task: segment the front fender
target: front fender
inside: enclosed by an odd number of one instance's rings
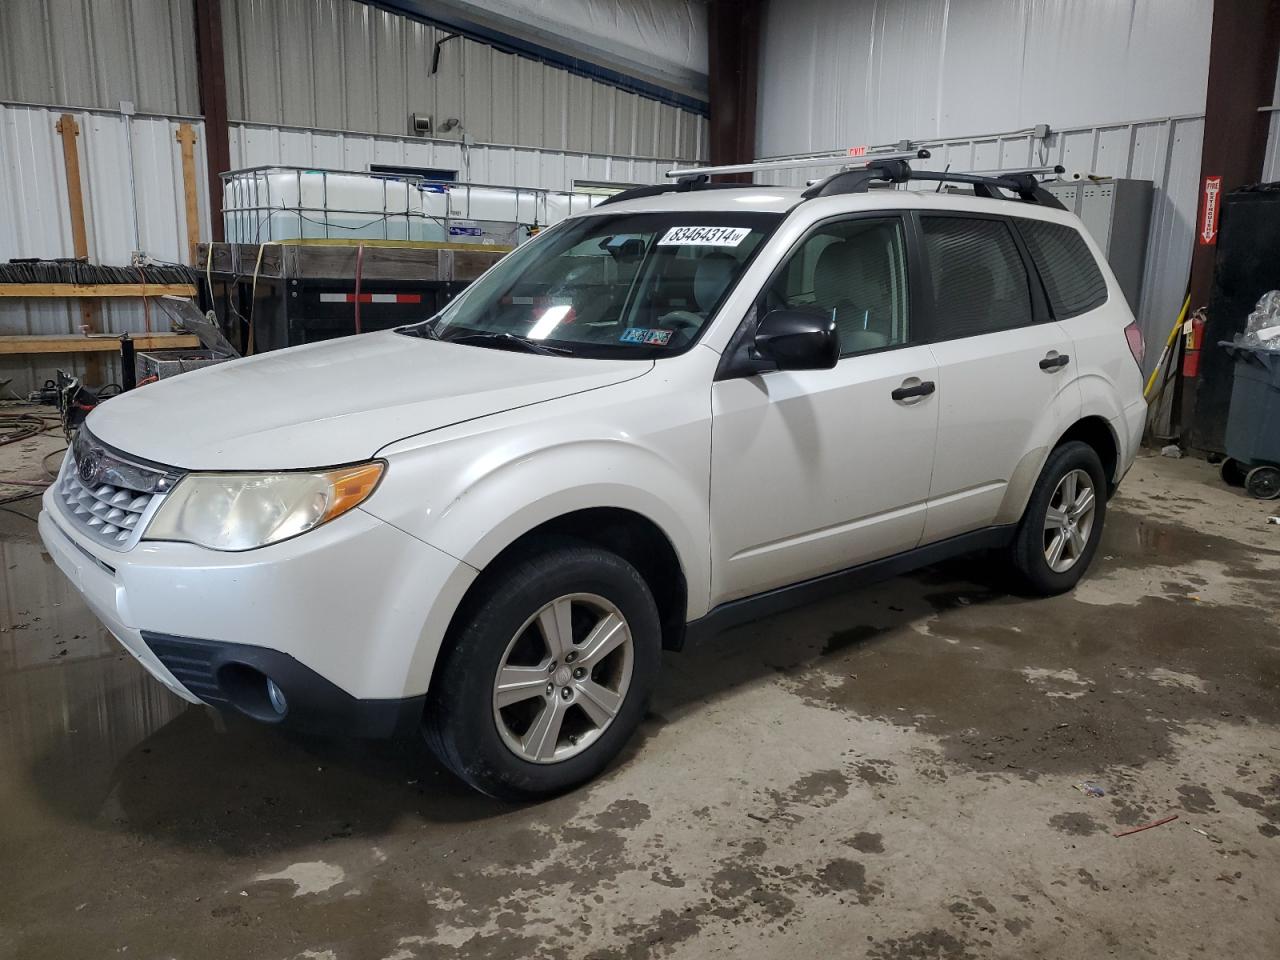
[[[653,452],[615,439],[568,441],[498,465],[474,481],[446,507],[427,541],[482,570],[514,541],[544,523],[573,512],[594,508],[615,508],[633,512],[653,522],[669,539],[678,557],[687,582],[690,619],[706,612],[709,586],[709,519],[707,494],[672,464]]]
[[[709,390],[675,391],[668,394],[604,403],[588,413],[576,402],[564,417],[549,409],[515,411],[397,444],[382,452],[390,464],[380,488],[363,506],[369,512],[475,568],[483,569],[507,546],[542,523],[590,507],[629,510],[653,522],[672,543],[687,582],[688,617],[698,617],[707,610],[710,580],[709,533]]]

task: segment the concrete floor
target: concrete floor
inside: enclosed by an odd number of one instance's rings
[[[179,703],[114,646],[47,560],[27,519],[0,514],[0,956],[356,960],[367,958],[867,957],[871,958],[1276,957],[1280,940],[1280,584],[1280,528],[1264,522],[1273,509],[1225,488],[1202,462],[1142,459],[1113,503],[1096,568],[1073,595],[1035,603],[998,592],[979,563],[955,563],[740,629],[693,654],[668,656],[660,693],[637,741],[603,779],[569,796],[528,808],[502,805],[469,793],[436,768],[417,745],[296,739]],[[1112,833],[1177,813],[1177,821],[1120,839]],[[1075,786],[1089,779],[1106,793],[1092,798]]]

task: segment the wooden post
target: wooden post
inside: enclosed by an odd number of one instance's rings
[[[73,243],[73,256],[83,258],[88,256],[87,234],[84,213],[80,166],[76,139],[80,131],[73,115],[64,113],[57,122],[55,128],[61,137],[64,157],[67,192]]]
[[[199,224],[198,203],[194,151],[194,144],[197,138],[193,126],[188,123],[180,123],[175,137],[180,145],[185,203],[186,230],[188,246],[189,264],[196,265],[196,249],[199,242]]]
[[[74,116],[70,114],[63,114],[54,126],[62,141],[69,211],[73,245],[73,256],[77,258],[88,258],[88,248],[80,165],[77,140],[80,131]],[[97,333],[96,302],[83,298],[80,302],[80,311],[84,333]],[[91,356],[86,365],[86,380],[100,385],[103,377],[103,366],[100,357]]]

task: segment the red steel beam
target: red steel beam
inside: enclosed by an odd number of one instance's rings
[[[199,95],[201,111],[205,122],[205,142],[211,206],[210,228],[213,241],[223,241],[223,194],[220,174],[230,169],[229,133],[221,9],[220,0],[194,0]]]

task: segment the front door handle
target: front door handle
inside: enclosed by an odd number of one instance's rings
[[[910,380],[904,381],[903,385],[891,392],[891,396],[894,401],[900,401],[927,396],[935,392],[936,386],[933,381],[918,381],[912,384]]]
[[[1052,352],[1039,362],[1040,369],[1047,371],[1051,371],[1065,367],[1070,361],[1070,356],[1066,354],[1057,354]]]

